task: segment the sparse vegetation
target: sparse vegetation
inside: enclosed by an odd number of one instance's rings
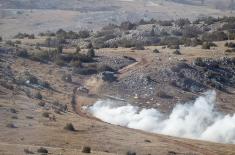
[[[43,112],[42,115],[44,117],[49,118],[50,114],[49,112]]]
[[[91,57],[95,57],[95,50],[92,48],[88,50],[87,55],[87,56],[93,58]]]
[[[181,52],[178,50],[176,50],[172,53],[176,55],[181,55]]]
[[[234,48],[235,48],[235,43],[231,42],[226,42],[225,45],[225,47]]]
[[[91,148],[88,146],[84,146],[82,149],[82,153],[91,153]]]
[[[37,151],[38,153],[47,154],[48,154],[48,150],[46,148],[42,147],[40,147]]]
[[[210,45],[208,42],[204,42],[202,45],[202,49],[210,49],[211,46]]]
[[[65,130],[72,131],[76,131],[72,123],[67,123],[65,127],[64,128]]]
[[[16,124],[10,123],[9,122],[6,126],[6,127],[11,128],[18,128],[14,125]]]
[[[136,155],[136,152],[129,151],[125,154],[128,155]]]
[[[41,93],[40,92],[36,92],[34,96],[36,99],[42,100],[43,97]]]
[[[24,149],[24,153],[29,154],[34,154],[34,152],[28,149]]]
[[[72,75],[70,74],[64,74],[62,77],[62,79],[63,81],[71,83],[72,81]]]

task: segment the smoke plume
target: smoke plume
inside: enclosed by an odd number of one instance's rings
[[[197,98],[194,103],[179,104],[175,106],[171,113],[167,116],[162,113],[156,109],[141,109],[138,107],[122,102],[110,100],[102,100],[98,101],[92,106],[86,109],[94,116],[104,121],[112,124],[124,126],[130,128],[138,129],[154,133],[157,133],[174,136],[188,138],[205,140],[223,143],[235,143],[235,114],[231,115],[225,115],[220,113],[215,110],[214,105],[216,99],[216,95],[215,91],[207,91],[204,95]]]

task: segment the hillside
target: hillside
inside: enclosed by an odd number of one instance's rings
[[[215,17],[229,15],[233,15],[226,6],[222,9],[217,9],[211,2],[213,1],[205,1],[209,3],[202,6],[200,5],[188,4],[176,3],[172,1],[164,1],[160,0],[154,1],[150,0],[146,1],[141,0],[133,1],[123,1],[117,0],[113,1],[107,0],[103,1],[91,0],[84,0],[76,1],[70,0],[69,3],[59,0],[52,0],[48,1],[42,0],[38,1],[28,0],[23,1],[19,0],[12,0],[10,1],[0,0],[0,21],[1,25],[0,30],[0,35],[7,37],[11,37],[19,32],[34,33],[44,32],[48,30],[55,31],[60,28],[77,31],[82,29],[97,30],[110,23],[119,24],[124,21],[136,22],[142,19],[149,20],[152,18],[161,20],[165,20],[183,18],[195,19],[199,17],[208,16],[213,16]],[[226,2],[221,4],[221,0],[218,5],[227,4]]]

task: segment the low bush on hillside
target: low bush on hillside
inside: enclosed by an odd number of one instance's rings
[[[226,42],[225,45],[225,47],[234,48],[235,48],[235,43],[231,42]]]
[[[212,47],[216,47],[218,46],[214,43],[210,42],[203,42],[202,47],[202,49],[210,49]]]
[[[39,92],[37,92],[34,94],[34,98],[41,100],[42,100],[43,97],[41,93]]]
[[[161,52],[157,49],[155,49],[154,48],[153,53],[159,53]]]
[[[181,55],[181,52],[179,50],[175,50],[174,52],[173,50],[173,54],[177,55]]]
[[[213,31],[215,32],[207,33],[203,34],[202,36],[202,40],[205,41],[210,42],[217,41],[221,41],[228,40],[228,38],[227,34],[222,31]]]
[[[29,54],[26,49],[16,49],[16,54],[18,57],[27,58],[29,57]]]
[[[136,153],[131,151],[129,151],[125,154],[128,155],[136,155]]]
[[[71,83],[72,81],[72,75],[70,74],[64,74],[62,77],[62,79],[63,81]]]
[[[161,26],[173,26],[173,21],[169,20],[170,21],[164,20],[166,21],[158,21],[157,23]]]
[[[33,34],[22,33],[19,33],[13,37],[17,39],[22,39],[26,38],[31,39],[35,39],[35,35]]]
[[[76,131],[72,123],[67,123],[65,127],[64,128],[65,130],[72,131]]]
[[[38,153],[47,154],[48,152],[49,151],[45,148],[41,147],[37,150]]]
[[[50,114],[49,112],[43,112],[42,115],[44,117],[49,118]]]
[[[182,28],[187,25],[191,24],[190,20],[186,18],[179,18],[181,19],[177,19],[175,22],[176,25]]]
[[[82,153],[91,153],[91,148],[88,146],[84,146],[82,149]]]

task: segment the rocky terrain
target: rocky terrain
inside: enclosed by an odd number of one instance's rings
[[[229,7],[230,1],[223,0],[224,6],[218,1],[185,0],[181,1],[173,0],[164,1],[160,0],[125,0],[119,1],[73,0],[69,1],[53,0],[49,1],[41,0],[37,1],[27,0],[23,1],[15,0],[8,1],[0,0],[0,134],[0,154],[69,154],[95,154],[154,155],[158,154],[163,155],[231,155],[235,154],[233,126],[235,107],[235,18],[233,16],[233,8]],[[205,115],[192,111],[202,120],[196,121],[196,128],[200,129],[204,122],[210,127],[212,119],[204,119],[203,115],[214,117],[219,120],[224,116],[223,129],[218,131],[228,131],[225,135],[221,134],[219,140],[213,142],[189,139],[191,136],[181,136],[156,132],[151,133],[144,131],[128,128],[130,126],[103,120],[102,117],[98,117],[88,110],[99,102],[108,101],[112,102],[118,111],[109,112],[104,105],[102,113],[108,113],[118,121],[120,113],[122,122],[126,114],[129,119],[133,115],[134,122],[142,114],[147,115],[146,110],[151,113],[164,115],[165,119],[173,114],[177,105],[183,106],[193,102],[209,90],[214,90],[216,94],[216,100],[212,109],[208,109],[214,114],[207,114],[207,110],[198,108]],[[134,109],[136,113],[122,111],[118,109],[119,103],[126,105],[130,109]],[[146,123],[151,125],[151,117],[138,122],[141,127]],[[175,120],[169,123],[170,127],[175,124],[172,129],[178,131],[178,124]],[[179,123],[188,129],[195,120],[187,124]],[[185,113],[190,113],[190,107]],[[182,114],[182,120],[187,120]],[[213,137],[216,133],[209,133]],[[224,140],[227,136],[231,136]]]

